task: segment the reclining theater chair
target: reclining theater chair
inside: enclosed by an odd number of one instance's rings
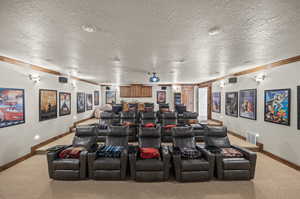
[[[129,153],[130,166],[131,178],[137,181],[145,181],[149,182],[156,181],[163,181],[169,179],[170,161],[170,156],[168,148],[161,145],[160,126],[148,128],[146,127],[140,127],[139,134],[139,144],[135,151]],[[140,148],[153,148],[158,149],[159,152],[161,157],[157,158],[143,159],[140,155]]]
[[[176,127],[172,129],[173,137],[173,148],[170,148],[173,158],[173,162],[175,173],[176,180],[180,182],[205,181],[207,181],[213,178],[215,161],[214,155],[207,150],[196,145],[195,139],[190,127]],[[198,156],[189,158],[189,156],[187,157],[182,154],[185,150],[191,150],[196,151]]]
[[[216,158],[217,174],[217,178],[221,180],[249,180],[254,178],[255,173],[256,161],[257,157],[256,153],[242,148],[237,146],[231,145],[228,137],[227,136],[227,127],[208,127],[208,132],[204,139],[205,143],[207,149],[214,150]],[[233,149],[240,153],[241,157],[235,157],[224,154],[223,150],[227,148]],[[216,152],[215,148],[221,150],[221,151]]]
[[[88,162],[89,178],[97,180],[123,180],[126,178],[126,174],[128,154],[128,126],[110,126],[105,145],[108,146],[123,146],[124,150],[121,153],[119,158],[109,157],[98,157],[96,152],[88,154]]]
[[[129,126],[128,135],[128,140],[129,142],[133,142],[137,140],[137,112],[133,111],[127,111],[125,112],[121,112],[121,122],[123,125],[127,125]]]
[[[73,141],[72,147],[83,147],[86,149],[80,152],[79,158],[59,158],[59,153],[63,151],[67,146],[65,148],[61,148],[57,150],[51,150],[47,153],[48,169],[49,177],[53,179],[60,180],[81,180],[86,179],[87,175],[87,157],[88,152],[95,151],[97,147],[96,136],[94,129],[94,127],[90,126],[82,126],[76,128],[76,132]]]
[[[156,116],[155,112],[141,112],[141,119],[140,124],[143,125],[150,123],[156,124]]]
[[[171,129],[177,125],[177,113],[175,112],[166,112],[162,114],[162,127],[161,131],[162,137],[162,142],[172,142],[172,131]]]
[[[188,125],[192,127],[191,131],[193,132],[195,136],[195,140],[198,141],[203,141],[204,139],[205,134],[207,130],[206,125],[200,124],[198,121],[198,113],[196,112],[184,112],[183,115],[183,120],[185,125]],[[196,123],[191,123],[191,121],[196,121]]]
[[[157,122],[160,123],[162,122],[162,114],[165,112],[169,112],[169,104],[159,104],[159,109],[156,113],[157,117]]]
[[[119,117],[120,116],[115,113],[111,111],[105,111],[101,113],[100,117],[99,128],[96,128],[97,140],[99,142],[105,142],[106,137],[108,132],[108,126],[113,124],[120,123]]]

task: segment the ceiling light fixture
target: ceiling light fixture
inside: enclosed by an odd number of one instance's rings
[[[91,25],[82,25],[81,27],[83,31],[90,33],[96,32],[97,28]]]
[[[211,37],[212,36],[219,34],[221,30],[220,29],[220,28],[216,26],[217,27],[214,27],[210,29],[209,29],[208,33]]]
[[[160,79],[156,74],[154,71],[152,75],[149,79],[149,81],[153,83],[159,82],[160,80]]]

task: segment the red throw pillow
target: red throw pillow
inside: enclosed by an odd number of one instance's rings
[[[160,156],[159,150],[155,148],[140,148],[140,157],[143,159],[150,159],[159,158]]]
[[[147,128],[155,127],[155,124],[153,123],[148,123],[143,126]]]
[[[74,147],[70,147],[70,148],[65,149],[60,152],[58,156],[59,156],[59,158],[63,159],[71,157],[70,156],[70,154],[73,148]]]
[[[177,126],[175,124],[172,124],[164,126],[164,128],[172,128]]]

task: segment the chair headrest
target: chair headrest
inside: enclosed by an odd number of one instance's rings
[[[183,117],[187,119],[197,119],[198,117],[198,113],[196,112],[183,112]]]
[[[128,126],[109,126],[109,129],[108,136],[121,137],[128,136]]]
[[[101,113],[100,118],[103,119],[110,119],[114,118],[114,114],[115,116],[114,112],[105,111]]]
[[[140,127],[139,136],[140,137],[148,137],[157,138],[161,137],[161,135],[160,131],[161,127],[159,126],[155,126],[157,127],[146,128],[148,127]]]
[[[141,118],[144,119],[155,119],[156,117],[155,112],[141,112]]]
[[[125,112],[121,112],[121,118],[128,118],[126,119],[131,118],[136,118],[136,112],[132,111],[127,111]]]
[[[223,126],[207,126],[208,130],[207,132],[207,136],[218,137],[223,137],[227,136],[227,127]]]
[[[164,108],[169,108],[169,104],[159,104],[159,109]]]
[[[95,130],[95,126],[89,125],[82,125],[84,126],[80,126],[76,127],[75,137],[76,136],[80,137],[89,136],[96,136]]]
[[[154,103],[144,103],[145,107],[154,107]]]
[[[165,119],[176,119],[177,117],[177,113],[175,112],[165,112],[162,114],[162,118]]]
[[[193,131],[191,131],[191,127],[175,127],[173,128],[172,129],[172,136],[175,137],[193,137],[194,135]]]

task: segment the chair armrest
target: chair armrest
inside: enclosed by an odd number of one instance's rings
[[[177,181],[181,181],[181,155],[177,153],[175,153],[173,147],[169,146],[169,150],[172,156],[174,167],[175,173],[175,177]]]
[[[256,165],[257,155],[256,153],[251,151],[247,149],[245,149],[235,145],[231,146],[241,152],[242,152],[246,159],[248,159],[250,162],[250,179],[253,179],[255,175],[255,171]]]
[[[129,153],[129,157],[130,169],[130,173],[132,180],[135,180],[136,172],[136,165],[137,155],[137,151],[135,152]]]
[[[120,158],[121,164],[121,179],[125,179],[126,177],[127,166],[128,156],[128,150],[126,149],[124,149],[121,154]]]
[[[208,169],[209,173],[210,179],[212,179],[214,175],[215,163],[215,155],[209,151],[203,148],[199,147],[197,147],[199,151],[201,151],[202,154],[207,161],[208,161],[209,165],[209,171]]]
[[[223,169],[224,171],[223,167],[223,163],[222,162],[223,158],[222,154],[219,153],[214,155],[215,157],[215,161],[217,172],[216,170],[217,175],[217,179],[222,180],[224,177],[223,173],[224,175]]]
[[[164,180],[167,180],[169,178],[170,170],[170,160],[171,158],[168,147],[166,146],[162,146],[161,149],[162,158],[163,162],[163,166]]]
[[[96,158],[96,152],[91,152],[93,153],[88,153],[87,155],[88,159],[87,157],[88,162],[87,160],[88,164],[88,172],[89,178],[93,178],[94,174],[94,172],[93,168],[94,162]]]
[[[85,179],[86,177],[87,163],[88,165],[87,161],[88,151],[85,150],[81,152],[80,155],[79,159],[80,161],[80,179]]]

